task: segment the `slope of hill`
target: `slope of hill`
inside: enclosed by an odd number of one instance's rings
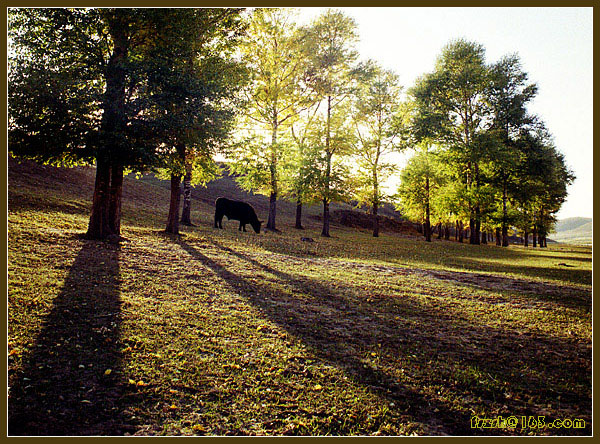
[[[250,201],[264,219],[268,199],[242,192],[226,177],[194,192],[191,227],[182,227],[182,236],[164,235],[169,196],[169,183],[150,176],[137,180],[127,177],[124,185],[122,233],[125,239],[118,244],[85,239],[95,172],[93,168],[61,169],[8,160],[8,296],[8,431],[10,435],[494,435],[592,434],[591,355],[591,247],[552,244],[548,249],[480,246],[387,233],[376,239],[367,231],[340,225],[332,226],[332,238],[320,238],[319,206],[308,208],[304,231],[293,230],[294,203],[278,202],[280,233],[240,233],[235,222],[225,222],[223,231],[212,228],[213,200],[221,194]],[[482,418],[504,416],[582,419],[584,428],[532,428],[500,429],[472,428],[473,413]]]
[[[551,238],[556,241],[559,242],[583,245],[592,245],[592,236],[593,224],[591,218],[574,217],[560,220],[557,223],[555,227],[555,232],[551,234]]]

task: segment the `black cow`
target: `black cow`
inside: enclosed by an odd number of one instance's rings
[[[222,228],[222,219],[224,215],[229,219],[238,220],[240,221],[239,230],[246,231],[245,225],[250,224],[256,233],[260,232],[262,221],[259,221],[253,207],[247,203],[239,201],[236,201],[221,197],[216,200],[215,221],[215,228]]]

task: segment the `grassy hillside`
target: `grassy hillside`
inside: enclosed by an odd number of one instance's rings
[[[239,233],[236,221],[224,222],[224,230],[212,229],[213,201],[221,195],[248,200],[265,219],[268,200],[241,192],[228,177],[211,183],[207,189],[195,190],[192,215],[196,227],[184,227],[182,237],[163,235],[169,198],[168,184],[151,177],[125,179],[122,230],[126,240],[117,245],[84,239],[93,187],[93,168],[66,170],[9,161],[8,202],[9,434],[180,435],[464,435],[591,434],[591,248],[561,245],[542,250],[471,245],[436,240],[430,244],[406,234],[385,233],[375,240],[368,231],[332,225],[332,239],[320,239],[319,206],[307,209],[304,231],[293,230],[294,204],[278,202],[280,234]],[[472,417],[545,416],[545,421],[583,419],[583,429],[525,427],[494,429],[471,428]],[[302,242],[299,237],[312,237],[316,242]]]
[[[577,217],[575,218],[569,218],[558,221],[555,228],[555,233],[551,234],[552,239],[558,242],[583,245],[592,245],[592,232],[593,226],[591,218],[583,218]]]

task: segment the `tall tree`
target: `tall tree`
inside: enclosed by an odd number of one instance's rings
[[[14,47],[11,57],[9,77],[9,150],[13,154],[53,163],[81,161],[96,162],[96,177],[92,208],[87,235],[93,238],[101,238],[120,233],[120,209],[123,166],[131,161],[132,147],[125,136],[128,95],[132,81],[140,77],[139,67],[129,57],[144,42],[137,38],[144,25],[144,17],[135,11],[116,9],[32,9],[11,9],[9,31]]]
[[[236,97],[245,73],[239,63],[232,59],[243,27],[239,9],[202,8],[198,9],[166,9],[157,19],[157,26],[164,29],[163,38],[151,50],[154,69],[148,85],[155,115],[155,139],[162,153],[160,165],[167,170],[171,181],[171,194],[166,232],[175,234],[179,233],[179,210],[181,195],[181,180],[184,175],[196,171],[195,183],[204,182],[214,177],[217,169],[211,157],[217,145],[227,137],[230,131],[235,110]],[[176,27],[169,24],[178,23]]]
[[[87,233],[88,237],[100,239],[120,234],[122,185],[124,169],[140,171],[156,164],[165,151],[161,145],[169,141],[164,139],[170,116],[164,114],[175,110],[164,106],[163,95],[157,93],[156,85],[174,85],[181,72],[171,63],[175,56],[169,51],[179,51],[185,40],[182,32],[176,38],[173,22],[165,22],[164,18],[171,14],[194,15],[195,11],[184,12],[164,9],[88,8],[35,9],[11,9],[9,28],[12,45],[9,66],[9,149],[12,154],[46,162],[71,164],[77,161],[96,164],[96,176],[91,213]]]
[[[501,244],[504,248],[508,246],[509,207],[508,200],[514,183],[513,179],[516,171],[515,165],[519,162],[519,155],[516,145],[516,140],[523,128],[534,123],[534,119],[528,115],[526,106],[535,96],[537,92],[537,85],[527,82],[529,76],[523,71],[518,56],[512,55],[504,57],[499,61],[491,66],[488,90],[488,99],[491,107],[493,118],[491,129],[495,134],[499,142],[496,146],[496,153],[492,162],[493,178],[501,190],[502,201]]]
[[[329,237],[330,214],[329,216],[330,192],[332,177],[332,157],[343,147],[335,142],[343,139],[332,137],[332,117],[334,112],[349,96],[354,90],[354,84],[353,79],[356,73],[354,63],[358,55],[354,47],[358,39],[357,26],[353,19],[336,10],[330,9],[314,20],[310,26],[304,29],[304,55],[310,62],[312,66],[312,78],[319,94],[325,102],[324,110],[326,114],[325,121],[325,142],[323,146],[325,165],[323,180],[324,190],[322,194],[323,200],[323,226],[321,236]]]
[[[313,166],[309,154],[310,150],[307,146],[311,132],[316,119],[320,103],[316,102],[313,106],[295,118],[290,127],[291,142],[292,150],[290,150],[291,159],[290,164],[292,172],[289,176],[290,180],[290,194],[296,199],[296,206],[295,229],[303,229],[302,222],[302,212],[303,204],[309,203],[308,197],[311,195],[307,191],[311,185],[309,181],[310,175],[310,171]]]
[[[256,189],[267,188],[270,201],[267,229],[276,230],[276,201],[280,194],[281,152],[287,146],[277,142],[279,135],[295,116],[315,101],[314,93],[307,80],[307,61],[300,49],[302,42],[293,19],[295,13],[292,9],[260,8],[253,13],[244,45],[244,56],[251,70],[251,83],[248,92],[248,110],[244,124],[246,130],[259,135],[263,134],[267,137],[265,155],[270,170],[267,184],[255,184]],[[244,164],[239,164],[237,170],[243,173]],[[251,169],[254,165],[246,165]]]
[[[430,142],[425,141],[420,144],[420,148],[417,152],[408,162],[401,173],[400,182],[397,195],[400,205],[400,209],[411,218],[419,220],[423,227],[423,233],[427,242],[431,242],[431,220],[434,209],[432,206],[432,196],[440,187],[443,183],[442,168],[435,152],[430,151]]]
[[[356,157],[361,186],[356,196],[360,204],[367,204],[370,208],[373,218],[373,237],[379,237],[379,227],[378,208],[385,197],[381,185],[395,170],[395,165],[387,160],[388,154],[403,148],[401,136],[405,120],[401,117],[400,98],[401,87],[396,74],[371,63],[367,68],[368,74],[364,81],[360,83],[354,102],[353,118],[355,133],[355,147],[354,153]]]
[[[411,91],[418,109],[423,109],[422,117],[427,126],[422,125],[421,129],[440,143],[447,145],[448,149],[455,152],[455,159],[463,166],[464,172],[463,180],[472,199],[469,204],[470,216],[470,243],[480,244],[480,204],[477,200],[481,180],[479,167],[483,152],[479,143],[478,136],[485,131],[490,110],[487,103],[486,88],[489,76],[484,57],[485,53],[484,48],[479,44],[463,40],[456,40],[444,47],[433,72],[422,77]]]

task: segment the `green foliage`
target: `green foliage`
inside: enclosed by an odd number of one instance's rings
[[[8,64],[8,135],[9,153],[47,163],[73,165],[79,162],[90,163],[93,159],[98,140],[98,129],[101,117],[99,109],[104,90],[103,68],[108,57],[109,41],[106,34],[106,27],[100,10],[76,9],[66,9],[10,8],[8,12],[9,55]]]
[[[372,207],[378,206],[388,197],[383,192],[381,185],[395,172],[396,168],[394,164],[386,160],[389,154],[395,151],[399,151],[405,147],[402,142],[401,133],[406,128],[400,127],[402,109],[400,102],[401,87],[398,82],[398,76],[391,71],[385,70],[371,62],[366,65],[367,76],[359,83],[359,89],[354,99],[353,110],[354,135],[353,142],[354,150],[353,155],[356,160],[358,188],[355,196],[359,204],[366,204]]]
[[[400,210],[414,220],[424,221],[427,207],[429,208],[432,214],[433,218],[437,217],[435,208],[431,204],[431,198],[444,183],[444,179],[440,162],[437,153],[429,151],[426,145],[423,149],[418,151],[408,162],[401,172],[400,176],[401,180],[396,197]]]

